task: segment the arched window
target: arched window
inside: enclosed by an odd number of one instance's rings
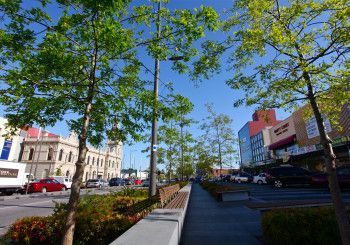
[[[63,155],[63,149],[61,149],[59,153],[59,161],[62,161]]]
[[[95,157],[93,157],[92,160],[92,165],[94,165],[95,159]]]
[[[68,158],[68,162],[71,162],[72,160],[72,151],[70,151],[69,154]]]
[[[34,150],[35,149],[31,148],[29,154],[28,160],[33,160]]]
[[[53,156],[53,149],[51,146],[48,151],[47,161],[48,160],[52,160]]]
[[[90,163],[90,156],[88,156],[87,161],[87,165],[91,164]]]
[[[70,171],[68,169],[66,172],[66,177],[69,177],[70,173]]]
[[[99,166],[99,162],[100,160],[101,159],[97,158],[97,164],[95,165]]]
[[[111,160],[109,160],[108,165],[110,168],[111,164]]]
[[[86,172],[85,179],[86,182],[88,179],[89,174],[90,173]]]

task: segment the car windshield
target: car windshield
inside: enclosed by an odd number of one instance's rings
[[[98,182],[98,180],[88,180],[88,182]]]

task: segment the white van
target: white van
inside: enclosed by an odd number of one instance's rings
[[[68,190],[69,188],[70,190],[72,183],[72,179],[69,178],[65,176],[53,176],[51,177],[55,179],[62,184],[64,184]]]

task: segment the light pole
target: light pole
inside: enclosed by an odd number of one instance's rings
[[[153,114],[152,129],[151,146],[150,167],[150,175],[149,196],[151,197],[156,195],[156,176],[157,154],[157,129],[158,125],[157,116],[157,109],[158,91],[159,69],[159,65],[160,63],[158,57],[155,60],[155,64],[154,85],[154,101]],[[158,8],[157,25],[156,23],[157,28],[157,32],[156,36],[159,44],[159,40],[161,32],[160,17],[161,1],[159,1],[158,4]]]

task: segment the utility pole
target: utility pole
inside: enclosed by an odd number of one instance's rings
[[[181,116],[180,130],[181,146],[181,181],[185,180],[184,179],[184,161],[183,146],[183,119]]]
[[[30,167],[29,176],[28,174],[28,179],[27,183],[26,190],[25,194],[28,194],[28,190],[31,177],[32,173],[33,166],[36,152],[37,151],[37,147],[39,142],[39,139],[41,131],[41,127],[40,126],[39,131],[36,142],[34,150],[32,157],[32,161]],[[29,153],[30,155],[30,150],[32,149],[29,149]]]
[[[159,65],[160,63],[158,57],[155,60],[155,64],[154,85],[154,104],[153,111],[152,132],[151,148],[150,167],[150,180],[149,193],[149,197],[155,196],[156,194],[156,177],[157,155],[157,123],[158,125],[157,116],[157,109],[158,91],[159,69]],[[160,12],[159,14],[161,7],[161,0],[158,3],[158,14],[156,26],[157,26],[157,35],[156,35],[158,42],[160,37],[161,31],[161,25]]]

